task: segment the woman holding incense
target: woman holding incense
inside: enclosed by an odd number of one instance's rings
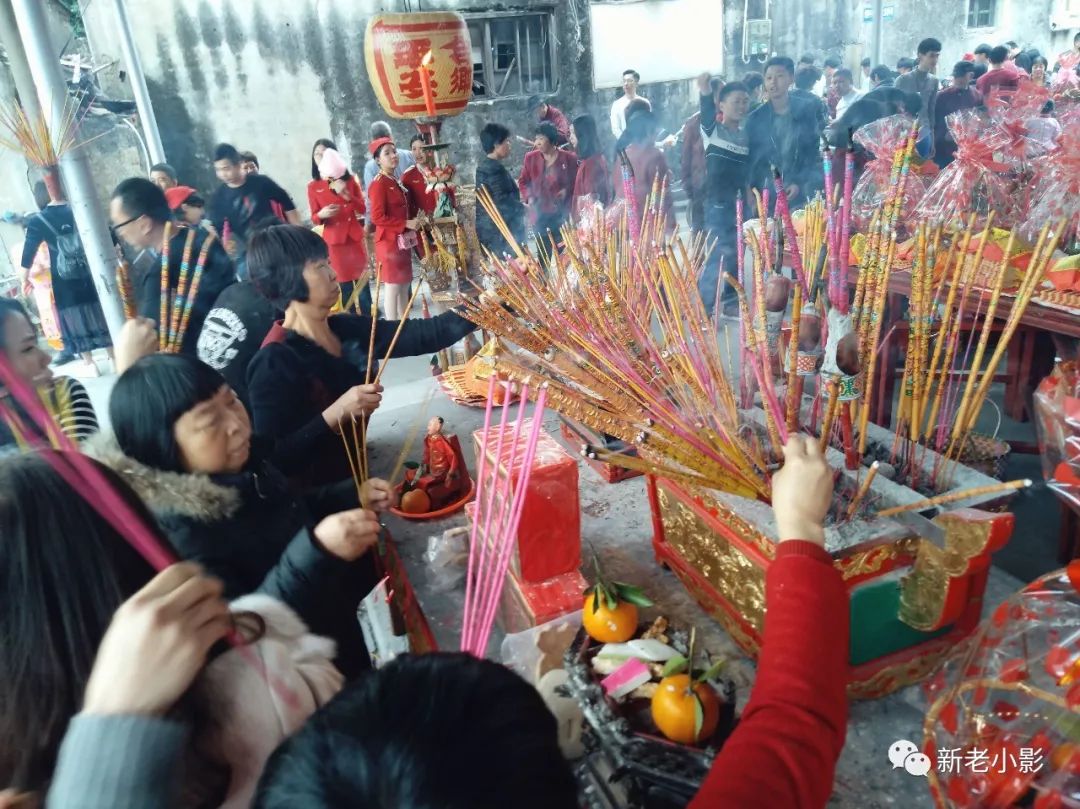
[[[348,167],[332,141],[321,139],[315,142],[312,153],[312,179],[307,189],[312,222],[317,226],[322,225],[322,238],[327,242],[330,262],[340,283],[343,302],[348,302],[352,294],[354,285],[367,271],[369,262],[366,245],[365,222],[366,209],[363,192],[357,179],[348,171]],[[371,296],[366,284],[360,293],[362,311],[370,312]],[[366,307],[363,305],[366,291]]]
[[[410,287],[413,279],[412,250],[418,243],[416,218],[411,218],[416,209],[408,190],[396,176],[399,160],[395,143],[388,136],[371,141],[370,152],[378,168],[378,173],[368,188],[371,221],[374,226],[375,259],[379,281],[384,291],[382,302],[384,314],[387,320],[394,321],[407,318],[409,314]]]
[[[580,215],[580,208],[593,200],[605,207],[611,202],[612,196],[610,170],[601,148],[594,118],[590,115],[582,115],[575,118],[572,124],[570,140],[579,160],[573,193],[573,215]]]
[[[560,229],[570,215],[578,161],[576,153],[558,149],[559,136],[555,126],[546,120],[537,125],[534,143],[535,148],[525,155],[522,169],[518,182],[521,197],[529,212],[535,235],[546,243],[549,231],[558,242]]]
[[[222,599],[222,584],[191,563],[165,565],[175,554],[141,501],[118,476],[80,455],[49,450],[0,461],[0,629],[5,643],[0,668],[0,784],[42,799],[51,781],[50,807],[247,807],[268,753],[338,691],[343,679],[330,662],[333,642],[313,635],[287,606],[265,595],[247,596],[227,605]],[[167,786],[172,791],[168,802],[145,801],[145,793]],[[228,635],[237,649],[220,643]],[[98,755],[114,744],[112,755]],[[100,506],[117,524],[99,513]]]
[[[449,347],[475,330],[475,326],[452,310],[433,318],[390,321],[349,314],[330,315],[338,295],[338,285],[327,259],[326,245],[308,229],[279,224],[252,235],[247,264],[256,287],[276,307],[285,312],[284,320],[276,324],[248,368],[248,393],[256,434],[275,442],[275,452],[297,482],[309,485],[336,482],[350,477],[352,471],[343,441],[355,442],[356,424],[372,414],[381,402],[382,387],[378,385],[379,360],[397,357],[428,355]]]
[[[367,668],[367,655],[355,615],[357,603],[375,584],[372,560],[365,554],[378,538],[379,526],[375,511],[358,509],[357,489],[352,480],[295,496],[259,441],[253,443],[248,413],[220,374],[194,358],[181,355],[156,354],[139,360],[119,378],[111,395],[109,414],[114,434],[88,443],[85,450],[120,474],[150,508],[176,550],[222,580],[228,598],[255,591],[268,594],[293,608],[315,631],[338,641],[337,666],[349,677]],[[375,479],[366,482],[361,497],[370,509],[383,510],[390,504],[390,486]]]
[[[654,114],[648,109],[642,109],[636,112],[628,108],[627,129],[620,138],[620,144],[624,144],[620,157],[612,169],[612,179],[615,200],[625,199],[627,192],[621,160],[628,160],[632,175],[632,189],[637,217],[642,216],[653,187],[662,188],[663,204],[662,212],[666,218],[666,227],[669,231],[675,226],[671,187],[672,175],[662,151],[655,144],[659,128]]]
[[[50,357],[39,347],[38,336],[25,309],[15,300],[0,297],[0,354],[7,370],[20,380],[36,390],[53,418],[66,435],[74,441],[81,441],[98,431],[98,420],[86,390],[77,380],[67,377],[54,378],[50,369]],[[15,400],[0,376],[0,453],[29,448],[41,442],[49,443],[49,438],[33,421]]]

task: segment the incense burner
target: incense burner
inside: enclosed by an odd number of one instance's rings
[[[892,518],[858,519],[826,528],[826,548],[842,575],[850,597],[851,633],[849,695],[854,698],[878,698],[926,677],[948,650],[973,631],[979,622],[992,553],[1005,545],[1013,532],[1014,515],[989,511],[1003,502],[1001,493],[971,499],[975,506],[951,510],[932,517],[945,536],[943,546],[918,535],[903,522]],[[778,535],[770,505],[728,493],[697,491],[661,478],[649,477],[647,486],[654,527],[653,546],[657,559],[673,571],[702,606],[748,654],[757,656],[765,611],[765,571],[774,554]],[[878,475],[871,485],[870,494],[882,508],[922,501],[922,494]],[[996,483],[975,470],[960,466],[948,492]],[[889,448],[893,434],[870,424],[870,445]],[[853,485],[856,473],[844,469],[843,454],[830,448],[828,460]],[[937,456],[929,450],[921,461],[928,471]],[[761,419],[760,410],[747,415]]]

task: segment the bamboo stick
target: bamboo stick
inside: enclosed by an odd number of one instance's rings
[[[923,500],[878,511],[874,516],[879,517],[887,517],[906,512],[924,510],[935,506],[942,505],[981,496],[1008,492],[1030,487],[1034,482],[1030,479],[1021,479],[997,484],[982,486],[944,494],[929,498]]]

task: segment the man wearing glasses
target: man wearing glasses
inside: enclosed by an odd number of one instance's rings
[[[113,192],[109,208],[113,240],[122,240],[136,250],[143,250],[151,259],[131,280],[135,308],[138,316],[154,320],[167,343],[176,343],[174,350],[194,355],[199,334],[207,314],[220,293],[236,281],[235,271],[228,255],[216,238],[204,254],[205,240],[215,237],[198,228],[194,229],[175,223],[163,191],[151,181],[140,177],[132,177],[120,183]],[[164,296],[161,283],[163,263],[167,263],[168,283]],[[178,290],[182,273],[185,277],[184,289]],[[162,323],[163,296],[166,316]],[[185,309],[190,309],[190,315],[182,316]],[[168,225],[168,244],[165,238]],[[167,262],[162,260],[167,251]]]

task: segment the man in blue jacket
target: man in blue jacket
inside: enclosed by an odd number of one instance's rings
[[[779,169],[791,208],[803,205],[823,184],[819,145],[821,130],[816,106],[812,101],[794,96],[789,92],[794,80],[794,63],[789,57],[773,57],[765,65],[765,103],[748,116],[746,128],[750,151],[750,181],[752,186],[760,189],[773,187],[772,165]]]

